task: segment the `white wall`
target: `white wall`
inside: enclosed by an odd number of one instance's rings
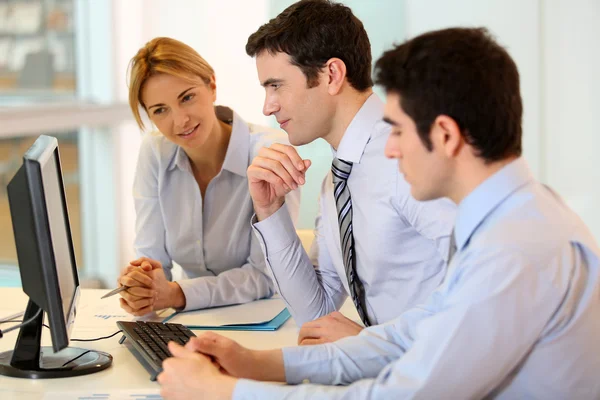
[[[600,240],[600,167],[597,160],[600,149],[600,133],[596,119],[600,112],[600,0],[555,0],[542,2],[543,57],[542,61],[544,82],[542,99],[544,111],[542,120],[544,133],[542,142],[544,159],[544,170],[543,179],[563,196],[569,205],[580,215],[590,228],[597,239]]]
[[[254,60],[246,55],[245,46],[248,36],[266,21],[268,1],[262,0],[230,0],[226,1],[194,0],[171,0],[167,3],[163,0],[144,0],[143,21],[144,26],[143,39],[147,41],[156,36],[169,36],[182,41],[196,49],[215,69],[218,89],[217,103],[230,106],[245,119],[257,123],[263,123],[267,120],[262,113],[263,89],[258,83]]]
[[[554,0],[550,1],[490,0],[485,1],[471,0],[405,0],[405,21],[407,37],[411,37],[429,30],[455,26],[486,26],[507,49],[517,63],[521,77],[521,87],[524,105],[524,155],[537,177],[554,188],[583,219],[597,239],[600,239],[600,167],[596,166],[595,156],[600,148],[600,138],[593,119],[600,111],[600,44],[600,0]]]
[[[121,125],[114,130],[113,138],[115,145],[115,152],[114,157],[119,174],[115,184],[117,192],[118,228],[118,250],[119,268],[125,267],[135,256],[133,249],[133,240],[135,233],[135,214],[132,197],[132,187],[135,170],[135,164],[141,140],[141,136],[136,123],[132,121]],[[116,39],[114,43],[114,79],[113,88],[117,101],[128,102],[128,92],[126,82],[126,73],[129,61],[137,51],[144,41],[143,34],[143,24],[137,18],[142,18],[144,10],[142,0],[130,0],[126,1],[113,1],[114,35]]]

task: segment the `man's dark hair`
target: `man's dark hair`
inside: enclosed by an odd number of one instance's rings
[[[522,103],[519,86],[519,74],[515,63],[505,49],[498,44],[485,28],[452,28],[422,34],[384,53],[376,64],[376,82],[389,93],[400,95],[400,105],[404,112],[414,120],[420,137],[427,149],[432,150],[430,130],[437,116],[445,115],[455,119],[465,140],[477,150],[478,156],[489,162],[497,161],[513,156],[520,156],[522,151]]]
[[[371,74],[371,49],[368,36],[361,21],[355,17],[349,7],[326,0],[302,0],[290,6],[276,17],[260,27],[257,31],[250,36],[246,45],[246,51],[249,56],[254,57],[266,50],[272,55],[282,51],[290,56],[292,64],[298,66],[306,76],[308,87],[318,86],[318,74],[330,58],[339,58],[346,64],[348,83],[358,91],[364,91],[373,86]]]

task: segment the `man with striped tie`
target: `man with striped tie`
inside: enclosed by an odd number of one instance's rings
[[[302,324],[298,343],[307,344],[327,342],[358,333],[363,327],[388,321],[421,302],[438,286],[444,276],[450,235],[455,215],[455,206],[449,201],[418,202],[410,196],[409,188],[393,161],[384,157],[384,146],[391,126],[382,121],[384,104],[372,90],[370,42],[363,26],[347,6],[327,1],[309,0],[295,3],[249,37],[245,51],[256,60],[259,79],[266,92],[263,112],[276,118],[294,145],[304,145],[321,137],[330,144],[334,155],[331,171],[323,180],[313,246],[309,256],[304,252],[291,220],[286,217],[284,195],[303,184],[311,161],[302,159],[292,146],[276,145],[261,150],[248,169],[249,184],[256,214],[253,226],[261,244],[276,287],[298,324]],[[349,295],[363,324],[355,323],[336,312]]]

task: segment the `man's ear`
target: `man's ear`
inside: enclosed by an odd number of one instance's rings
[[[447,158],[454,158],[458,153],[464,143],[464,140],[458,125],[454,119],[445,115],[439,115],[434,121],[431,132],[431,137],[433,148],[442,150]]]
[[[345,63],[341,59],[337,58],[330,58],[327,62],[324,68],[326,77],[327,78],[328,92],[329,94],[334,95],[338,94],[340,91],[346,78],[346,74],[347,72]]]

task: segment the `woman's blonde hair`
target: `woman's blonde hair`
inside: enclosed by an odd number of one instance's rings
[[[157,37],[145,44],[130,61],[129,68],[129,105],[139,127],[143,130],[144,126],[138,107],[146,108],[141,98],[141,92],[146,81],[151,77],[158,74],[167,74],[197,83],[189,76],[196,76],[207,84],[214,80],[214,70],[193,48],[177,40],[166,37]]]

